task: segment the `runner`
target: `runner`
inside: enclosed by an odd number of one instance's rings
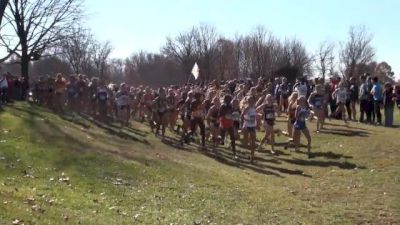
[[[167,105],[168,111],[168,124],[171,131],[174,131],[179,115],[179,111],[177,105],[178,105],[177,96],[172,88],[168,90],[167,102],[168,106]]]
[[[78,108],[78,90],[77,81],[75,76],[70,76],[70,78],[68,84],[66,85],[67,101],[67,105],[70,111],[71,110],[73,112],[77,110]]]
[[[353,76],[351,79],[350,77],[349,99],[350,103],[351,115],[349,113],[349,119],[356,121],[356,104],[357,104],[359,100],[358,96],[359,90],[357,83],[356,85],[356,80]]]
[[[371,92],[370,92],[373,97],[373,100],[374,112],[376,116],[377,120],[376,124],[378,125],[382,125],[381,110],[381,106],[383,98],[383,91],[382,87],[380,83],[378,83],[378,77],[375,76],[372,80],[373,84],[373,86]]]
[[[304,97],[300,97],[297,101],[297,105],[295,115],[296,120],[294,124],[294,130],[293,139],[295,147],[295,151],[297,152],[299,151],[300,141],[300,136],[302,132],[307,139],[307,150],[308,158],[312,158],[311,151],[311,137],[308,129],[306,125],[306,118],[309,116],[310,112],[308,108],[306,98]]]
[[[257,117],[257,113],[254,99],[250,97],[247,97],[246,102],[246,106],[241,116],[243,123],[243,135],[244,133],[243,145],[251,150],[250,162],[253,163],[254,161],[254,154],[256,142],[256,137]]]
[[[279,106],[279,110],[286,113],[288,108],[289,103],[288,100],[290,94],[289,89],[289,84],[288,86],[287,78],[283,77],[282,80],[282,85],[281,83],[279,87],[280,97]]]
[[[214,97],[212,102],[213,104],[209,110],[208,109],[207,119],[208,127],[210,128],[210,132],[211,140],[215,147],[217,146],[219,142],[220,128],[220,124],[218,115],[220,107],[220,101],[218,97]]]
[[[95,94],[95,98],[97,105],[96,109],[98,110],[94,109],[96,115],[98,114],[100,121],[107,122],[108,122],[107,111],[107,103],[109,98],[107,86],[105,85],[104,81],[101,81],[100,80],[99,85]]]
[[[191,140],[196,130],[197,126],[200,128],[201,142],[201,147],[204,151],[206,149],[205,142],[205,134],[204,113],[204,106],[202,96],[202,94],[198,92],[197,91],[194,95],[194,99],[191,104],[191,108],[192,114],[190,124],[190,131],[184,139],[180,142],[183,144],[183,140]]]
[[[289,102],[288,111],[287,116],[288,114],[287,127],[288,130],[289,144],[292,140],[293,142],[293,126],[296,120],[296,112],[298,95],[297,92],[293,92],[289,98]]]
[[[321,129],[323,129],[324,122],[325,118],[325,114],[324,110],[326,102],[325,101],[325,96],[323,90],[323,86],[319,84],[315,86],[315,90],[310,96],[308,101],[309,105],[311,105],[313,111],[317,118],[317,122],[316,126],[317,126],[316,132],[319,133]]]
[[[225,142],[225,137],[226,133],[228,133],[230,137],[232,150],[234,159],[238,159],[237,154],[236,156],[235,138],[235,134],[232,115],[233,111],[232,100],[232,96],[230,95],[225,95],[224,97],[222,106],[220,107],[219,114],[220,121],[221,127],[221,142],[223,146]]]
[[[153,109],[157,112],[154,116],[154,121],[156,124],[156,135],[159,135],[160,127],[161,129],[161,135],[163,139],[165,136],[166,127],[168,126],[168,117],[169,119],[168,110],[168,104],[166,96],[165,89],[161,87],[158,91],[158,97],[156,97],[153,103]]]
[[[275,122],[276,114],[278,110],[276,106],[273,103],[273,98],[271,94],[268,94],[266,98],[265,103],[257,107],[257,112],[258,112],[262,111],[264,120],[264,124],[265,134],[259,145],[259,150],[261,150],[264,143],[267,141],[270,143],[271,147],[271,154],[276,154],[275,150],[274,149],[275,135],[274,126]]]
[[[332,94],[332,98],[335,99],[336,99],[337,106],[336,110],[334,114],[335,116],[340,118],[341,117],[347,125],[346,113],[345,110],[345,105],[348,97],[348,93],[344,83],[342,80],[338,85],[338,87]]]
[[[53,104],[54,104],[54,110],[59,113],[62,112],[63,112],[65,88],[66,86],[66,82],[63,77],[62,74],[57,74],[56,79],[54,83],[54,86],[55,96]],[[52,91],[53,89],[51,86],[49,91]]]
[[[121,126],[129,126],[130,113],[129,102],[129,94],[127,85],[124,83],[122,83],[119,89],[115,95],[115,100],[117,108],[116,109],[116,118],[121,122]]]

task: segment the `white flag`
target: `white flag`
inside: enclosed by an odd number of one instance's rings
[[[199,76],[199,68],[197,64],[197,61],[194,65],[193,70],[192,68],[192,73],[195,78],[195,80],[197,80]]]

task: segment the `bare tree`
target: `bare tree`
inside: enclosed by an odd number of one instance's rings
[[[9,0],[1,0],[0,3],[0,25],[1,27],[3,17],[4,15],[5,10],[9,2]]]
[[[8,5],[9,1],[10,0],[1,0],[0,3],[0,33],[2,29],[2,28],[8,25],[7,24],[7,22],[4,26],[2,23],[5,11]],[[5,61],[13,55],[13,51],[9,51],[8,49],[6,56],[5,56],[2,58],[0,58],[0,62],[4,62]],[[19,45],[19,43],[17,43],[15,47],[12,49],[16,49]],[[5,47],[1,42],[0,41],[0,46]]]
[[[327,41],[325,41],[320,43],[319,47],[316,53],[316,66],[320,73],[323,80],[325,80],[326,74],[333,68],[334,60],[334,52],[335,44],[331,42]]]
[[[344,70],[344,74],[347,78],[352,77],[358,75],[356,69],[357,69],[357,65],[361,64],[365,65],[372,61],[375,55],[375,51],[371,44],[372,40],[372,34],[368,33],[368,32],[365,26],[360,26],[356,27],[352,26],[349,30],[348,35],[349,35],[348,39],[346,43],[342,44],[342,48],[340,54],[340,60],[342,64]]]
[[[108,59],[112,49],[111,43],[107,41],[107,42],[102,43],[98,42],[93,45],[92,48],[92,58],[96,71],[97,75],[101,78],[105,78],[104,77],[108,64]]]
[[[222,38],[217,41],[217,46],[216,59],[214,62],[216,68],[216,72],[221,80],[236,78],[238,77],[238,73],[236,60],[235,47],[235,43],[227,39]]]
[[[180,65],[182,69],[184,74],[187,74],[186,80],[190,76],[190,72],[195,62],[198,61],[199,57],[198,49],[198,45],[196,37],[198,37],[198,30],[194,27],[189,31],[184,33],[180,33],[177,37],[173,38],[168,37],[166,44],[162,49],[162,53],[176,60]]]
[[[29,77],[29,62],[38,60],[46,49],[53,47],[59,40],[61,32],[69,29],[78,22],[81,17],[81,0],[13,0],[9,2],[4,19],[14,32],[12,35],[2,35],[0,39],[1,43],[10,51],[20,58],[21,70],[21,75],[25,77]],[[20,43],[20,47],[12,50],[13,42]],[[8,41],[5,37],[9,37]]]
[[[123,81],[124,75],[124,63],[122,59],[111,59],[109,65],[109,72],[108,70],[109,76],[112,80],[120,82]]]
[[[73,28],[69,33],[65,34],[60,43],[60,51],[65,59],[67,60],[76,74],[84,73],[89,75],[92,71],[91,70],[92,65],[91,64],[92,54],[91,56],[93,46],[95,42],[93,36],[90,31],[80,27],[78,28]]]
[[[215,27],[203,24],[198,28],[197,36],[195,36],[198,51],[199,51],[200,60],[199,65],[200,63],[202,78],[205,80],[210,80],[213,74],[213,68],[212,64],[214,63],[216,57],[217,45],[217,33]]]

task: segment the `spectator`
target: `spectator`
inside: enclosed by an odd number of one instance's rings
[[[381,125],[382,124],[381,111],[381,106],[383,98],[383,92],[382,87],[380,83],[378,83],[378,77],[375,76],[372,80],[373,86],[371,92],[372,97],[373,95],[373,99],[374,113],[375,111],[377,121],[377,125]]]
[[[383,94],[384,112],[385,117],[385,121],[384,125],[387,127],[392,127],[393,125],[393,120],[394,102],[396,98],[396,97],[393,90],[393,86],[389,83],[385,83],[385,90]]]
[[[5,103],[8,102],[8,83],[7,76],[8,75],[4,74],[0,77],[0,95],[1,97],[0,101],[0,105]]]
[[[367,117],[367,122],[370,122],[371,118],[370,118],[371,116],[369,112],[368,114],[368,101],[369,97],[368,88],[366,81],[366,77],[364,74],[362,77],[361,75],[360,82],[361,84],[359,90],[360,109],[360,115],[359,122],[362,123],[364,122],[364,117],[365,113]]]

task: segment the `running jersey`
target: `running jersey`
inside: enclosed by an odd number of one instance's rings
[[[175,107],[175,96],[171,95],[169,95],[168,97],[167,95],[167,100],[168,108],[170,109],[174,109]]]
[[[300,130],[302,130],[306,128],[306,119],[309,115],[309,110],[307,108],[303,107],[302,106],[299,110],[296,120],[294,124],[295,129]]]
[[[67,94],[69,98],[73,98],[76,97],[77,93],[78,95],[77,84],[75,83],[69,83],[67,86]]]
[[[264,110],[263,108],[264,115],[264,119],[267,121],[274,121],[275,119],[275,110],[273,105],[265,105]]]
[[[311,100],[310,102],[312,106],[316,109],[322,109],[324,101],[324,95],[316,94],[312,97],[311,96]]]
[[[153,99],[153,96],[150,94],[145,94],[144,96],[143,94],[142,104],[146,105],[147,107],[151,107]]]
[[[100,87],[99,89],[98,87],[97,94],[97,98],[100,100],[98,101],[105,102],[107,100],[108,96],[108,92],[106,87]]]
[[[337,104],[338,103],[346,103],[347,99],[347,91],[344,87],[343,89],[338,89],[336,93]]]
[[[218,125],[219,127],[218,115],[219,117],[218,113],[219,115],[219,108],[218,108],[214,106],[213,105],[210,109],[209,114],[210,112],[210,117],[211,123],[215,124],[213,125]]]
[[[204,115],[204,113],[201,102],[197,100],[194,100],[191,105],[192,111],[192,115],[195,117],[203,117]]]
[[[128,105],[129,99],[129,94],[127,92],[123,91],[118,91],[115,96],[116,102],[118,106],[124,106]]]
[[[240,122],[241,118],[240,119],[241,115],[240,109],[233,109],[232,116],[233,121],[238,122]]]
[[[289,86],[286,84],[281,84],[279,88],[280,90],[281,96],[286,99],[287,97],[288,99],[289,93]]]
[[[256,121],[257,115],[256,109],[255,107],[251,107],[246,113],[244,116],[244,122],[243,126],[246,128],[252,128],[257,126],[257,119]]]
[[[219,112],[220,120],[222,128],[232,128],[233,124],[233,116],[232,118],[233,109],[232,105],[224,103],[220,108]]]
[[[309,110],[307,108],[303,107],[301,107],[298,113],[297,121],[300,121],[305,122],[307,117],[309,116]]]
[[[359,93],[358,86],[355,84],[351,84],[350,88],[349,89],[349,94],[350,100],[354,101],[358,100],[358,91]]]
[[[155,99],[155,103],[156,109],[159,113],[165,113],[163,112],[167,111],[167,100],[166,98],[162,98],[158,97],[159,98]]]

